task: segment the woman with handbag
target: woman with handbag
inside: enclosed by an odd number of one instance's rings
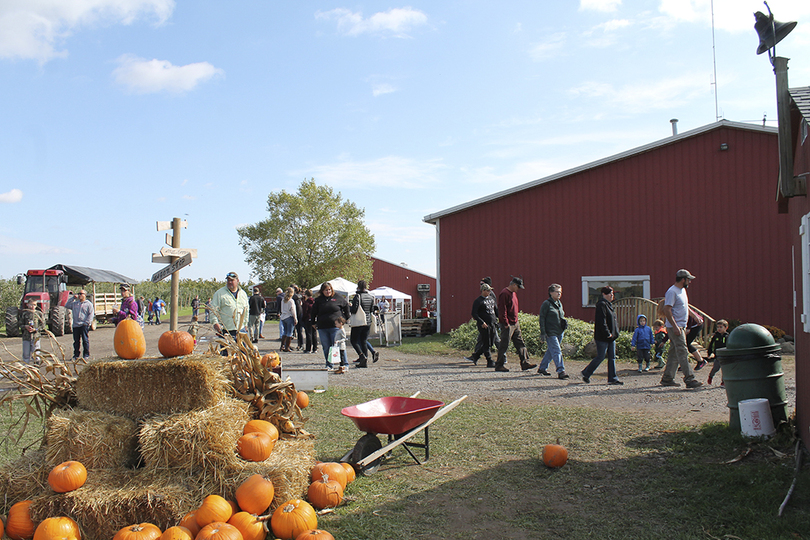
[[[351,329],[351,334],[350,341],[353,347],[359,356],[357,368],[366,368],[369,353],[368,344],[368,338],[373,312],[377,307],[375,304],[374,297],[367,291],[367,285],[365,280],[359,280],[356,293],[353,299],[350,311],[352,315],[350,319]],[[378,356],[375,351],[373,359],[376,361]]]
[[[346,321],[349,317],[349,305],[342,296],[336,295],[330,282],[325,282],[321,287],[319,296],[315,300],[311,310],[310,321],[317,329],[327,368],[333,367],[330,361],[330,348],[338,342],[340,330],[337,325],[337,320],[342,318]]]

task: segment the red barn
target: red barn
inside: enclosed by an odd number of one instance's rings
[[[592,321],[598,291],[606,282],[617,288],[617,296],[661,297],[674,280],[677,269],[686,268],[697,276],[689,291],[690,301],[711,316],[776,326],[794,335],[791,261],[800,254],[791,250],[787,216],[777,212],[774,170],[778,168],[778,138],[776,129],[724,120],[426,216],[423,221],[436,225],[439,329],[446,332],[470,319],[470,306],[479,292],[479,278],[491,275],[496,294],[515,276],[523,277],[527,288],[519,293],[521,311],[537,313],[551,283],[561,283],[566,314],[576,318]]]
[[[437,278],[413,270],[404,265],[392,263],[375,257],[371,257],[373,265],[373,281],[368,285],[370,289],[387,286],[412,296],[411,308],[414,312],[423,307],[420,295],[420,286],[428,285],[426,298],[432,301],[436,296]],[[410,318],[413,313],[404,313],[404,318]]]

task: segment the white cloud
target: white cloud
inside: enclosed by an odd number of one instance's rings
[[[5,193],[0,193],[0,203],[16,203],[20,201],[23,196],[23,192],[20,190],[15,188]]]
[[[224,71],[215,67],[207,62],[199,62],[176,67],[169,61],[156,59],[148,60],[127,54],[117,58],[118,67],[113,71],[113,76],[116,82],[133,92],[142,94],[162,92],[181,93],[192,90],[198,85],[216,76],[224,76]]]
[[[53,246],[30,241],[29,239],[23,240],[0,235],[0,255],[10,255],[15,256],[24,255],[28,256],[32,255],[47,254],[60,254],[75,253],[70,249]]]
[[[385,12],[378,12],[367,18],[363,17],[362,12],[353,12],[345,8],[338,8],[324,12],[318,10],[315,14],[316,18],[337,21],[337,29],[339,33],[350,36],[355,36],[366,33],[373,34],[390,34],[396,37],[408,37],[407,32],[413,28],[427,23],[427,17],[423,12],[409,7],[403,8],[392,8]]]
[[[767,9],[761,1],[755,1],[746,2],[745,9],[741,8],[741,0],[714,0],[714,23],[716,29],[735,33],[750,32],[756,39],[753,27],[755,21],[753,14],[756,10],[767,14]],[[706,26],[710,26],[712,21],[712,0],[660,0],[659,11],[665,16],[679,22],[700,23]],[[781,0],[774,17],[780,21],[798,20],[810,14],[810,4],[805,0]]]
[[[3,0],[0,4],[0,58],[32,59],[44,63],[54,58],[67,56],[67,50],[57,50],[74,32],[88,27],[119,24],[128,25],[141,18],[151,19],[157,24],[163,24],[171,15],[175,6],[174,0]]]
[[[650,110],[665,109],[685,105],[696,97],[707,92],[707,86],[703,75],[688,74],[680,77],[650,82],[632,82],[617,88],[611,84],[592,81],[588,81],[568,91],[577,97],[598,99],[620,109],[616,112],[628,112],[634,114]]]
[[[372,88],[373,96],[376,97],[385,94],[396,92],[397,88],[390,84],[384,83],[380,83],[378,84],[374,84]]]
[[[566,33],[556,33],[548,37],[547,41],[533,45],[529,52],[529,54],[534,61],[541,61],[549,58],[564,47],[566,39]]]
[[[438,160],[430,160],[422,162],[396,156],[388,156],[370,161],[358,161],[342,160],[335,163],[316,166],[305,170],[292,172],[296,176],[314,177],[319,182],[325,183],[335,187],[354,188],[367,187],[372,188],[393,187],[410,189],[434,186],[440,181],[439,174],[447,168]]]
[[[621,4],[621,0],[580,0],[580,5],[579,10],[582,11],[615,12]]]

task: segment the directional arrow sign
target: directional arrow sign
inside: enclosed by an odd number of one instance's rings
[[[159,253],[152,253],[152,263],[166,264],[170,264],[172,262],[171,257],[167,256],[163,256]]]
[[[192,263],[192,257],[190,253],[186,253],[185,255],[166,267],[165,267],[154,274],[151,279],[152,282],[159,282],[180,269]]]
[[[197,258],[197,249],[177,248],[164,247],[160,249],[160,254],[164,256],[173,256],[182,257],[187,253],[191,253],[192,258]]]

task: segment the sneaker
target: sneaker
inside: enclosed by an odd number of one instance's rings
[[[558,379],[562,380],[566,380],[571,378],[570,377],[567,373],[563,371],[558,374]]]
[[[583,382],[588,383],[590,383],[590,377],[585,375],[585,374],[584,370],[581,374]]]
[[[639,366],[638,369],[638,373],[642,373],[642,371],[643,371],[641,366]]]
[[[551,375],[548,371],[543,369],[540,369],[536,372],[540,375],[547,376],[551,376]]]
[[[526,362],[527,363],[521,363],[521,369],[524,371],[537,367],[537,364],[534,364]]]
[[[464,357],[464,359],[469,361],[473,363],[474,365],[478,365],[477,364],[478,359],[474,359],[471,355],[470,357]]]
[[[663,380],[663,378],[660,382],[660,386],[671,387],[677,387],[681,384],[673,380]]]
[[[374,363],[378,362],[379,358],[379,353],[376,351],[374,351],[373,354],[373,363]],[[477,363],[476,361],[475,363]]]
[[[707,379],[707,383],[708,385],[712,385],[713,378],[710,375]]]
[[[624,384],[621,380],[615,379],[617,380],[608,381],[608,384],[611,385],[622,385]]]
[[[697,388],[703,386],[703,383],[697,380],[692,380],[685,383],[685,384],[687,388],[692,389]]]
[[[701,369],[707,364],[706,360],[701,360],[701,361],[697,363],[694,369],[696,370],[700,370]]]
[[[649,372],[650,370],[650,366],[648,365],[642,370],[645,372]]]
[[[495,367],[495,371],[498,372],[509,372],[510,370],[506,367],[503,365],[496,365]]]
[[[489,360],[488,359],[487,366],[485,367],[489,368],[493,368],[495,367],[495,363],[493,361]]]

